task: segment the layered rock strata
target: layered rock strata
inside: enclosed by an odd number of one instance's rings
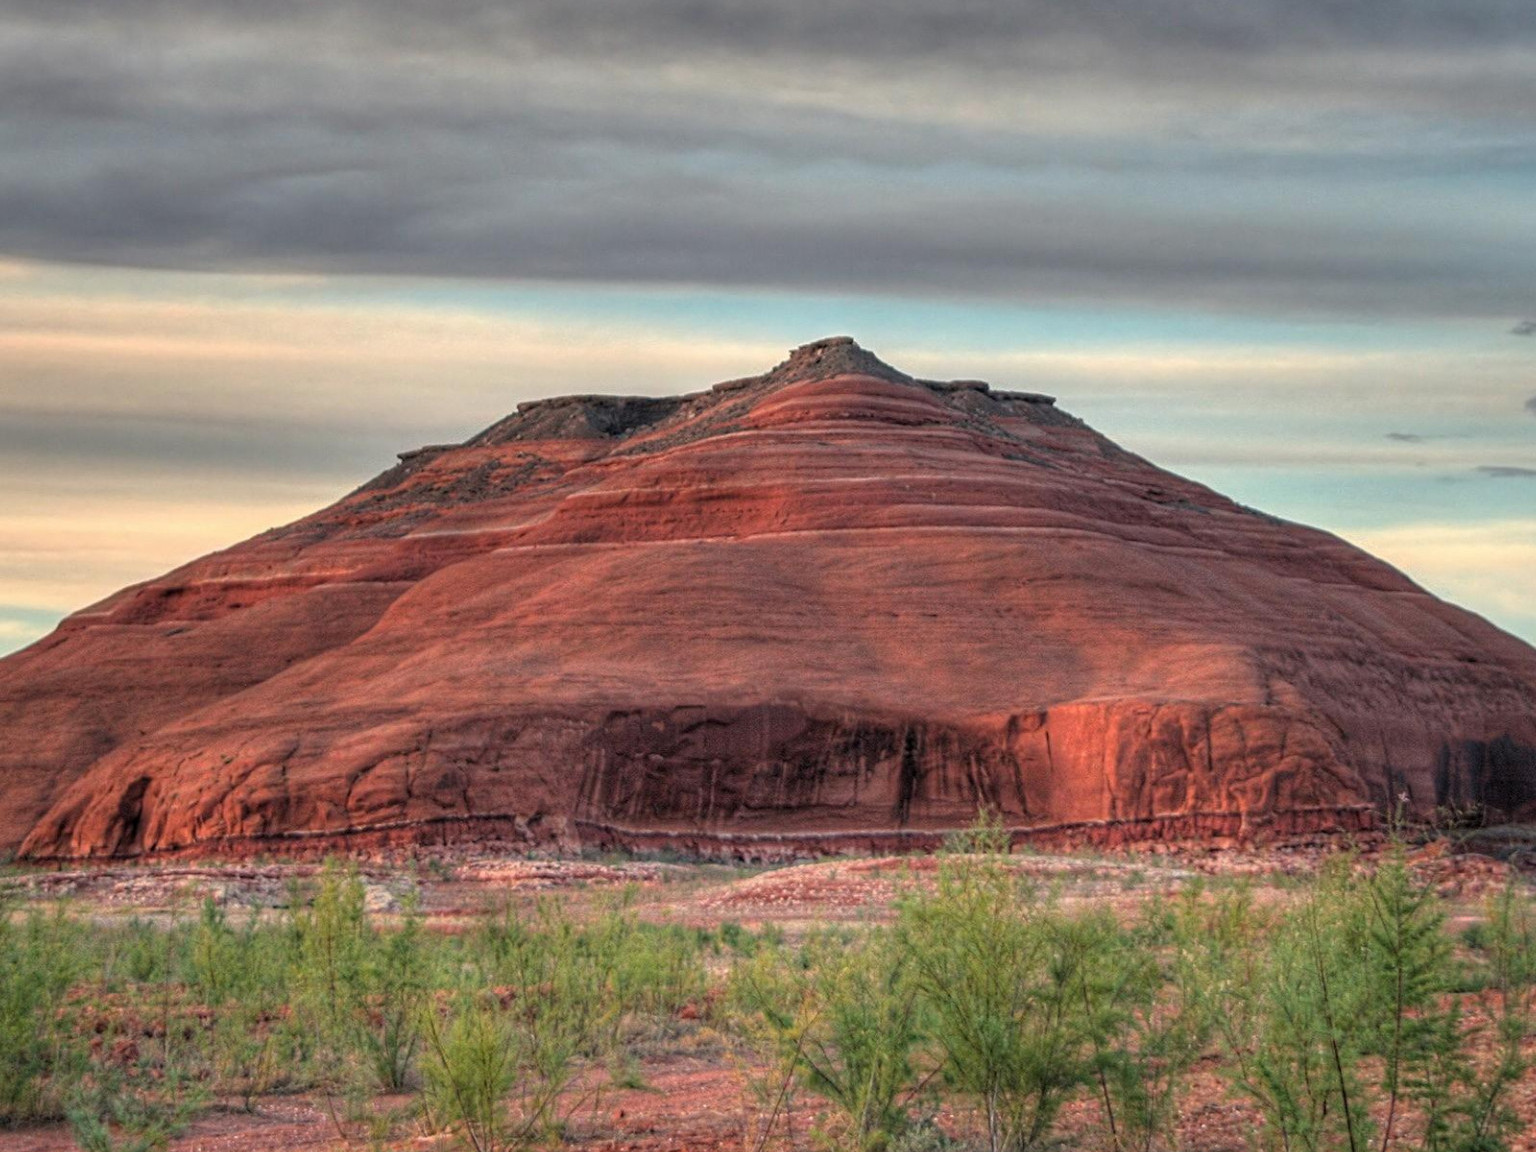
[[[1536,651],[1332,536],[1260,514],[1126,452],[1042,396],[908,377],[843,338],[807,344],[770,373],[667,399],[585,396],[533,402],[463,444],[424,448],[329,508],[108,598],[0,664],[0,846],[34,859],[380,845],[483,838],[534,846],[588,843],[735,853],[924,845],[991,804],[1023,835],[1107,843],[1149,837],[1242,838],[1362,826],[1388,805],[1480,807],[1501,820],[1536,816]]]

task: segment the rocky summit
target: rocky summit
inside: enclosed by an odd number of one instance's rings
[[[532,402],[463,444],[425,447],[327,509],[119,593],[66,619],[54,634],[0,662],[0,847],[34,859],[349,848],[481,840],[533,847],[624,846],[742,855],[928,845],[990,804],[1022,835],[1106,843],[1143,839],[1252,839],[1365,827],[1385,808],[1479,807],[1496,820],[1536,817],[1536,651],[1335,537],[1258,513],[1124,451],[1040,395],[911,378],[842,337],[805,345],[769,373],[670,398],[580,396]]]

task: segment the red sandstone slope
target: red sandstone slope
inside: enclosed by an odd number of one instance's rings
[[[828,834],[955,827],[985,799],[1022,827],[1086,824],[1114,837],[1355,825],[1363,808],[1406,793],[1416,807],[1475,802],[1521,817],[1536,803],[1536,650],[1422,591],[1395,571],[1333,537],[1257,514],[1123,451],[1041,397],[909,379],[845,340],[804,346],[770,374],[667,400],[579,397],[532,403],[463,445],[424,449],[329,509],[111,597],[0,664],[0,843],[37,858],[271,846],[306,834],[370,840],[478,836],[643,843],[660,831],[699,848],[773,833],[826,844]]]

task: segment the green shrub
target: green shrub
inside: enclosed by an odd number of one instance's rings
[[[626,904],[611,910],[590,926],[579,925],[558,902],[544,901],[527,917],[510,908],[483,926],[470,945],[460,993],[444,1014],[433,1007],[422,1014],[426,1039],[424,1066],[431,1112],[478,1151],[519,1146],[557,1134],[567,1117],[597,1089],[566,1095],[581,1071],[615,1059],[621,1050],[624,1022],[629,1013],[667,1010],[702,987],[697,938],[690,933],[654,930],[638,925]]]
[[[978,808],[974,821],[968,828],[952,832],[946,835],[942,851],[947,855],[1006,855],[1012,850],[1012,835],[1006,824],[1000,811],[993,806],[983,803]]]
[[[134,977],[121,1014],[105,1014],[96,1021],[97,1035],[84,1065],[76,1067],[64,1094],[66,1115],[77,1145],[88,1152],[157,1152],[186,1127],[207,1096],[204,1075],[206,1034],[188,976],[196,967],[196,931],[183,924],[161,925],[135,920],[121,933],[107,933],[105,953],[91,958],[76,974],[86,987],[119,961],[124,975]],[[216,918],[204,913],[208,924]]]
[[[1495,991],[1498,1058],[1491,1067],[1475,1058],[1484,1035],[1462,1016],[1452,993],[1463,979],[1444,928],[1445,914],[1433,892],[1412,874],[1400,850],[1366,871],[1349,857],[1334,863],[1287,911],[1262,917],[1247,907],[1246,946],[1209,956],[1220,994],[1214,1006],[1233,1083],[1261,1110],[1266,1146],[1288,1152],[1415,1148],[1430,1152],[1493,1152],[1506,1146],[1513,1122],[1505,1103],[1509,1087],[1526,1067],[1519,1050],[1529,1026],[1533,969],[1527,950],[1533,942],[1525,904],[1511,895],[1492,909],[1484,938],[1490,942],[1486,984]]]
[[[1237,1084],[1260,1109],[1271,1148],[1313,1152],[1342,1147],[1364,1152],[1373,1132],[1362,1067],[1368,1048],[1364,1025],[1372,1013],[1363,909],[1350,892],[1341,873],[1320,883],[1280,919],[1262,954],[1244,961],[1257,966],[1256,980],[1235,993],[1227,1015],[1229,1048],[1237,1070]]]
[[[191,945],[191,989],[212,1012],[205,1059],[221,1092],[238,1097],[249,1112],[260,1096],[309,1085],[317,1078],[312,1063],[316,1038],[304,1016],[292,1012],[290,1002],[299,966],[293,932],[289,926],[262,923],[254,911],[238,929],[215,906],[205,905]]]
[[[83,935],[78,924],[61,914],[33,913],[17,924],[8,905],[0,902],[0,1126],[62,1116],[63,1093],[84,1064],[83,1040],[65,1017],[66,995],[84,971]]]
[[[1024,1152],[1049,1141],[1060,1108],[1090,1072],[1090,1033],[1081,1008],[1084,983],[1088,976],[1082,953],[1064,933],[1052,904],[1014,877],[999,860],[971,858],[943,866],[935,893],[910,897],[900,911],[899,940],[911,959],[913,977],[931,1018],[932,1035],[942,1057],[945,1079],[981,1111],[991,1152]]]
[[[1523,1049],[1532,1032],[1533,1000],[1536,996],[1536,919],[1529,895],[1511,883],[1488,902],[1485,941],[1486,967],[1484,979],[1485,997],[1492,1019],[1493,1058],[1475,1069],[1448,1121],[1426,1147],[1470,1152],[1500,1152],[1523,1126],[1508,1102],[1511,1090],[1531,1067]]]
[[[1405,1106],[1417,1106],[1422,1116],[1424,1147],[1441,1148],[1457,1126],[1456,1114],[1475,1076],[1459,1010],[1447,997],[1460,977],[1445,928],[1445,913],[1430,888],[1413,878],[1400,850],[1374,870],[1367,882],[1357,887],[1367,905],[1364,947],[1367,958],[1368,1016],[1359,1022],[1366,1050],[1382,1061],[1375,1094],[1386,1103],[1379,1143],[1384,1148],[1390,1146],[1404,1117]]]
[[[678,925],[655,925],[631,921],[621,934],[615,959],[612,991],[624,1012],[657,1018],[672,1017],[685,1006],[702,1000],[708,982],[702,959],[701,942],[696,934]]]
[[[204,1092],[175,1066],[153,1077],[142,1067],[121,1067],[104,1060],[93,1062],[90,1073],[79,1080],[72,1089],[66,1113],[75,1142],[82,1152],[162,1152],[174,1137],[182,1133],[204,1101]]]
[[[323,870],[318,887],[307,906],[297,905],[291,918],[295,944],[294,996],[296,1008],[302,1013],[321,1042],[337,1055],[350,1048],[360,1006],[365,999],[364,971],[371,935],[365,907],[365,889],[355,870],[345,869],[333,861]]]
[[[400,927],[373,941],[364,971],[361,1038],[378,1085],[386,1091],[401,1092],[408,1088],[420,1039],[421,1013],[430,989],[430,959],[421,916],[414,899],[409,899]]]
[[[380,932],[367,914],[365,885],[354,870],[332,861],[322,871],[317,888],[306,906],[299,901],[290,921],[294,1015],[312,1039],[316,1072],[323,1087],[356,1093],[370,1085],[398,1093],[409,1085],[421,1039],[422,1007],[430,991],[431,949],[414,899],[408,899],[399,928]]]
[[[236,993],[242,983],[240,976],[244,963],[242,941],[230,925],[222,908],[209,898],[202,905],[199,921],[193,932],[190,950],[189,981],[204,1003],[212,1007],[223,1007]]]
[[[1209,1036],[1193,942],[1197,929],[1190,919],[1191,902],[1188,898],[1175,910],[1154,902],[1138,924],[1126,929],[1108,912],[1095,912],[1061,923],[1062,947],[1081,971],[1082,1023],[1088,1038],[1089,1089],[1101,1106],[1107,1146],[1118,1152],[1148,1152],[1160,1144],[1171,1146],[1179,1103],[1191,1068],[1203,1053]]]
[[[172,967],[177,962],[179,949],[169,946],[168,928],[135,916],[125,925],[102,933],[100,943],[102,951],[99,970],[104,986],[110,991],[122,991],[141,985],[161,983],[175,977]]]
[[[425,1085],[428,1108],[441,1125],[457,1133],[475,1152],[497,1152],[518,1142],[536,1130],[536,1123],[519,1116],[524,1126],[515,1129],[505,1103],[517,1077],[517,1043],[510,1018],[498,1009],[489,996],[466,995],[451,1009],[444,1021],[434,1009],[423,1013],[428,1058],[425,1064]]]
[[[812,937],[797,954],[762,951],[736,974],[732,997],[745,1011],[749,1028],[772,1069],[767,1097],[782,1096],[770,1088],[774,1080],[790,1076],[835,1108],[834,1123],[826,1134],[832,1147],[862,1152],[887,1149],[908,1127],[908,1108],[923,1083],[913,1064],[923,1038],[918,990],[908,958],[890,930],[876,928],[850,938],[847,934],[825,933]]]

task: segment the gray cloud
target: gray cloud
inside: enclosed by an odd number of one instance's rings
[[[1387,439],[1398,442],[1415,444],[1424,442],[1426,437],[1422,435],[1416,434],[1397,432],[1390,432],[1385,435]]]
[[[1454,47],[1533,42],[1528,10],[1517,0],[1471,0],[1403,5],[1373,2],[1345,5],[1332,0],[1255,0],[1215,5],[1205,0],[1083,0],[1067,6],[1047,0],[959,0],[940,6],[921,0],[635,0],[617,6],[606,0],[442,0],[429,6],[406,0],[331,0],[319,6],[306,0],[215,0],[195,4],[182,0],[13,0],[10,10],[39,20],[123,18],[177,28],[265,28],[278,25],[411,42],[426,47],[475,45],[494,50],[529,41],[571,52],[730,50],[749,53],[791,50],[810,55],[864,55],[907,60],[1057,39],[1120,44],[1136,54],[1157,47],[1251,53],[1289,48],[1418,47],[1444,51]]]
[[[294,476],[341,482],[382,470],[395,462],[395,455],[418,432],[324,424],[309,420],[280,420],[248,415],[226,419],[173,417],[166,415],[138,416],[6,411],[0,425],[0,469],[15,474],[30,467],[55,467],[65,463],[93,473],[134,474],[146,469],[201,478],[216,474],[256,478]]]
[[[318,0],[13,0],[0,24],[0,252],[23,257],[158,267],[498,277],[1185,303],[1331,313],[1498,315],[1531,296],[1536,233],[1504,174],[1529,170],[1536,148],[1525,112],[1536,99],[1536,56],[1511,50],[1536,40],[1522,5],[1498,0],[1404,6],[1289,0],[1044,3],[772,0],[523,0],[517,3]]]
[[[1474,469],[1480,474],[1494,478],[1516,478],[1521,479],[1536,478],[1536,468],[1497,465],[1483,465]]]
[[[1536,320],[1527,319],[1519,322],[1511,329],[1511,334],[1519,336],[1536,336]]]
[[[1531,415],[1536,416],[1536,396],[1533,396],[1525,402],[1525,408]]]

